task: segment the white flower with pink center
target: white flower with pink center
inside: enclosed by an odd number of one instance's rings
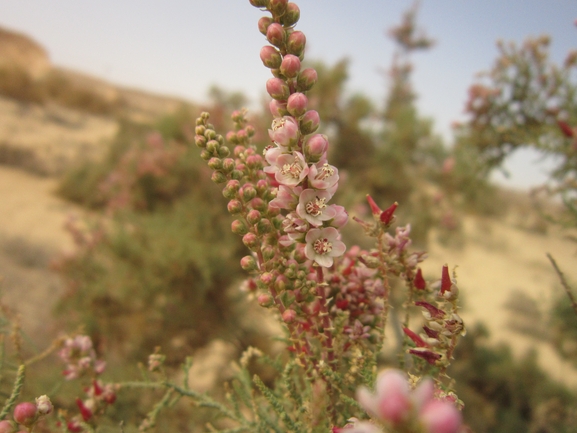
[[[296,209],[297,214],[302,218],[306,219],[312,226],[321,226],[323,222],[334,218],[336,214],[336,209],[331,206],[327,206],[326,202],[329,201],[332,196],[330,192],[321,190],[311,189],[306,189],[300,194],[299,203]]]
[[[340,239],[340,233],[333,227],[329,227],[325,228],[316,228],[309,230],[305,238],[306,243],[305,254],[307,258],[314,261],[321,266],[325,267],[329,267],[333,265],[334,257],[338,257],[345,253],[346,247],[344,243]]]
[[[274,165],[264,168],[264,171],[268,173],[274,174],[276,180],[279,184],[289,186],[289,187],[296,186],[303,181],[303,179],[309,174],[309,168],[303,156],[300,152],[294,152],[290,154],[282,154],[277,157]]]
[[[284,185],[280,185],[277,190],[276,197],[270,201],[269,206],[272,207],[282,209],[294,209],[299,201],[299,195],[303,189],[300,187],[296,187],[290,188]]]
[[[272,128],[269,132],[269,136],[273,142],[279,146],[288,147],[293,146],[297,143],[299,136],[299,128],[298,123],[292,116],[285,116],[281,118],[275,118],[272,123]]]
[[[332,166],[325,162],[311,165],[309,175],[309,183],[313,188],[320,189],[329,189],[332,187],[336,186],[339,179],[338,170],[336,167]]]

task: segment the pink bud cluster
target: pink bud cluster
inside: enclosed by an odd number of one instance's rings
[[[34,403],[30,402],[23,402],[16,405],[12,414],[13,421],[7,420],[0,421],[0,433],[18,433],[26,431],[32,431],[33,427],[44,417],[52,412],[54,409],[49,397],[43,395],[37,398],[36,398]],[[18,429],[18,425],[24,426],[25,430]]]
[[[344,344],[349,345],[356,340],[366,340],[370,338],[380,342],[384,307],[383,300],[387,294],[383,280],[378,277],[377,270],[367,267],[364,263],[362,257],[369,253],[354,245],[343,257],[327,276],[330,290],[329,297],[333,299],[332,314],[342,314],[344,322],[344,334],[348,337]]]
[[[96,353],[93,347],[92,341],[90,337],[85,335],[78,335],[64,340],[63,346],[59,353],[60,358],[67,364],[63,374],[67,380],[75,379],[85,374],[101,374],[104,370],[106,366],[105,361],[97,359]]]
[[[436,390],[432,379],[423,379],[413,390],[404,372],[397,370],[391,369],[381,372],[378,376],[374,393],[362,386],[357,392],[357,398],[360,403],[373,419],[398,431],[418,431],[428,433],[457,433],[461,430],[462,422],[461,414],[453,402],[446,399],[440,400],[435,398]],[[353,418],[348,425],[342,428],[332,429],[336,433],[382,433],[381,428],[369,421],[359,421]]]
[[[84,388],[85,395],[85,399],[77,398],[76,403],[80,413],[67,421],[67,430],[74,433],[84,432],[83,423],[92,422],[95,416],[103,413],[107,407],[115,402],[117,386],[112,384],[106,384],[96,378],[104,372],[106,365],[105,361],[97,359],[91,338],[85,335],[77,335],[77,336],[64,339],[64,347],[59,351],[59,356],[67,365],[63,373],[67,380],[77,379],[86,376],[91,378],[90,384]]]
[[[269,107],[274,118],[268,134],[274,145],[265,149],[265,159],[268,164],[264,169],[278,189],[276,198],[270,203],[271,207],[279,209],[285,217],[283,224],[284,235],[281,240],[282,245],[302,244],[307,258],[323,267],[332,267],[335,258],[342,255],[346,248],[341,239],[339,230],[347,222],[348,216],[343,207],[329,202],[338,188],[338,170],[327,162],[327,152],[329,144],[326,135],[316,134],[320,121],[317,111],[309,110],[306,93],[317,82],[317,72],[311,68],[301,69],[306,41],[305,34],[292,28],[298,20],[300,14],[297,4],[285,1],[278,1],[264,4],[273,17],[263,17],[259,22],[259,29],[266,37],[270,45],[262,47],[260,55],[264,65],[272,70],[273,77],[266,82],[266,90],[272,98]]]

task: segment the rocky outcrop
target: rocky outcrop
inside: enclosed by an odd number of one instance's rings
[[[0,69],[17,69],[25,71],[30,77],[36,80],[44,77],[51,69],[51,65],[47,51],[40,45],[29,37],[19,33],[5,29],[0,28]]]

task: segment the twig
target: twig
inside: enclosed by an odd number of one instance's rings
[[[548,253],[546,253],[547,256],[555,270],[564,289],[571,302],[572,308],[577,316],[577,302],[571,288],[567,282],[563,274],[553,257]]]

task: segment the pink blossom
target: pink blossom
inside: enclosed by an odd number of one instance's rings
[[[269,136],[274,143],[280,146],[287,147],[293,146],[297,143],[299,136],[299,128],[298,123],[292,116],[284,116],[281,118],[275,118],[272,124],[272,128],[269,132]]]
[[[336,214],[336,209],[326,205],[326,203],[332,196],[331,192],[313,189],[305,189],[300,195],[299,202],[296,211],[299,216],[307,220],[312,226],[321,226],[323,222],[332,219]]]
[[[409,394],[410,390],[406,377],[400,370],[389,369],[380,373],[377,379],[376,388],[376,394],[372,394],[368,389],[363,387],[358,390],[357,394],[357,398],[359,402],[367,411],[371,415],[381,420],[389,422],[395,426],[407,420],[409,416],[411,408],[411,403]]]
[[[280,185],[295,186],[302,182],[309,172],[309,168],[304,159],[304,156],[299,152],[294,152],[291,154],[281,154],[276,159],[275,164],[264,168],[264,171],[268,173],[274,174],[276,180]],[[271,151],[267,151],[267,162],[268,160],[268,156]]]
[[[318,189],[328,189],[336,185],[338,181],[339,177],[337,168],[332,166],[325,162],[320,162],[320,163],[311,165],[310,169],[309,178],[309,183],[311,187]]]
[[[340,256],[345,252],[346,248],[345,244],[340,239],[340,233],[333,227],[326,227],[328,228],[314,229],[309,230],[305,238],[306,242],[305,254],[307,258],[316,262],[321,266],[326,267],[332,266],[334,257]]]
[[[300,187],[295,187],[291,188],[281,184],[278,188],[277,193],[275,198],[269,202],[269,206],[274,208],[285,209],[293,209],[296,207],[299,200],[299,195],[303,189]]]
[[[329,207],[334,209],[335,214],[333,218],[329,221],[329,225],[338,229],[344,226],[348,221],[348,214],[343,206],[334,204]]]
[[[448,402],[436,400],[432,400],[424,406],[419,415],[422,424],[428,433],[455,433],[459,432],[461,426],[462,420],[461,414],[457,408],[452,404]]]

